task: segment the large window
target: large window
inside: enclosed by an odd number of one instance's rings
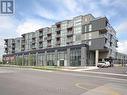
[[[85,32],[87,32],[87,26],[85,26]]]
[[[37,59],[38,57],[38,64],[39,66],[43,66],[44,64],[44,53],[39,53]]]
[[[80,41],[81,39],[81,34],[76,34],[76,41]]]
[[[89,27],[89,31],[92,31],[92,25],[90,23]]]
[[[75,34],[76,33],[81,33],[82,27],[80,26],[76,27],[74,29]]]
[[[81,49],[79,48],[73,48],[75,49],[71,49],[70,52],[70,66],[80,66],[81,64]]]
[[[47,55],[47,64],[48,66],[52,66],[56,65],[55,60],[55,52],[48,52]]]

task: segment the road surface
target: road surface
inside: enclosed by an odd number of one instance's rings
[[[127,91],[127,76],[113,75],[106,75],[93,73],[81,72],[83,73],[77,72],[64,72],[58,71],[44,71],[28,69],[14,68],[4,67],[0,67],[0,95],[126,95]]]

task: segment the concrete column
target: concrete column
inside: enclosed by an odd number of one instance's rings
[[[95,53],[95,66],[97,66],[99,57],[99,50],[96,50]]]
[[[81,66],[87,66],[87,51],[86,47],[81,47]]]
[[[24,54],[22,54],[22,67],[24,63]]]
[[[36,66],[38,66],[38,52],[36,52]]]
[[[60,60],[57,60],[57,65],[59,68],[60,64]]]
[[[30,58],[31,60],[30,56],[30,52],[28,55],[28,65],[29,67],[31,63],[30,62]]]
[[[44,62],[42,61],[44,60],[43,57],[43,53],[41,53],[41,65],[42,67]]]
[[[45,51],[44,56],[44,66],[48,65],[47,64],[47,51]]]
[[[57,63],[58,59],[57,58],[57,50],[55,50],[55,63],[58,67]]]
[[[68,48],[67,51],[67,61],[66,66],[70,66],[70,48]]]
[[[15,57],[15,63],[17,66],[17,54]]]

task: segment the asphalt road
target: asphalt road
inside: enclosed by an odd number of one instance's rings
[[[77,72],[69,72],[51,71],[42,71],[29,69],[11,68],[4,67],[0,67],[0,95],[126,95],[127,91],[127,76],[117,76],[116,78],[116,75],[104,75],[93,73],[89,73],[85,72],[81,73]]]

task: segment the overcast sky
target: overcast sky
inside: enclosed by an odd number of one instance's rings
[[[118,51],[127,54],[127,0],[15,0],[15,14],[10,16],[4,16],[0,15],[0,56],[2,56],[4,52],[4,43],[3,39],[8,38],[18,37],[23,33],[31,32],[36,30],[42,27],[49,26],[53,24],[58,21],[61,21],[67,19],[71,19],[75,16],[88,14],[90,13],[96,17],[103,16],[105,16],[109,19],[110,23],[116,31],[119,42],[118,43]]]

